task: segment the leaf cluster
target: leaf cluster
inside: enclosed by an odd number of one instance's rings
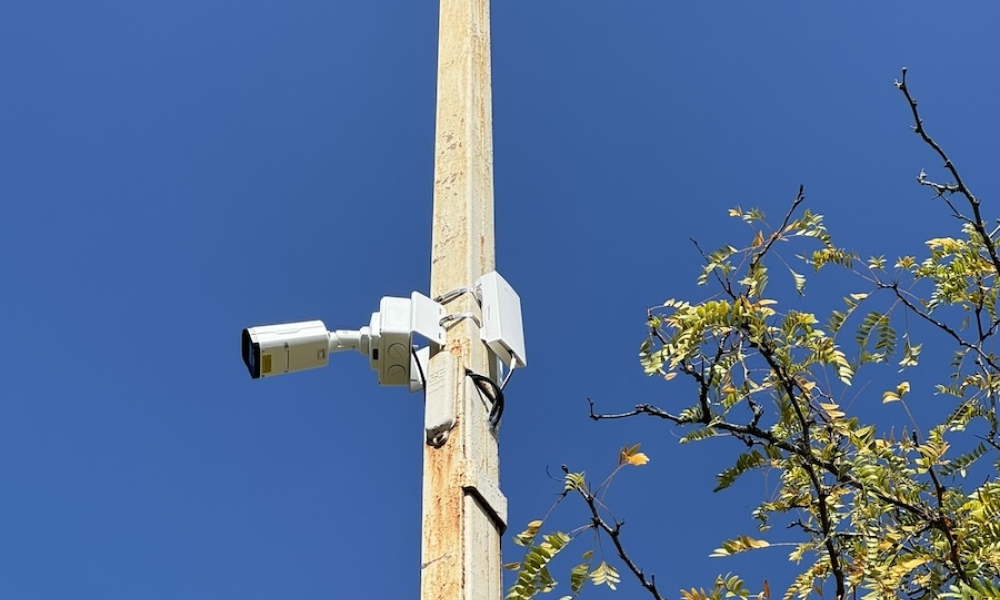
[[[682,444],[729,438],[742,447],[731,466],[718,474],[716,491],[726,490],[748,473],[770,473],[774,486],[753,510],[757,532],[723,541],[713,557],[790,545],[789,558],[800,570],[782,598],[859,597],[867,599],[1000,597],[1000,445],[997,400],[1000,395],[1000,359],[995,352],[1000,323],[996,308],[1000,260],[1000,227],[989,228],[977,199],[939,145],[927,133],[906,83],[906,71],[898,85],[914,117],[914,130],[943,162],[948,183],[937,183],[922,171],[917,182],[933,191],[960,225],[955,236],[929,239],[922,254],[862,259],[856,252],[836,245],[821,216],[805,208],[802,187],[783,218],[772,226],[762,210],[733,208],[729,214],[750,226],[749,242],[701,252],[705,262],[697,283],[713,289],[703,300],[671,299],[647,312],[649,333],[638,352],[644,373],[667,380],[688,379],[696,391],[680,406],[639,405],[621,414],[590,413],[595,420],[651,416],[683,429]],[[621,522],[609,514],[601,493],[623,466],[644,464],[635,446],[623,450],[618,469],[592,493],[583,474],[567,472],[562,499],[574,493],[590,511],[582,530],[611,541],[618,558],[655,599],[662,599],[653,579],[641,570],[621,545]],[[558,543],[537,536],[540,521],[517,538],[529,549],[509,598],[528,599],[555,587],[546,569]],[[848,272],[853,282],[835,309],[809,312],[800,309],[810,279],[831,268]],[[883,411],[864,422],[851,405],[859,393],[851,388],[860,375],[880,386]],[[709,589],[680,590],[682,599],[748,597],[751,593],[737,576],[727,575]],[[595,567],[588,561],[571,570],[570,599],[580,593],[585,580],[614,586],[604,560]],[[953,356],[943,380],[923,385],[936,371],[921,364],[924,345],[951,346]],[[916,420],[909,406],[917,402],[944,406],[948,416],[938,421]],[[793,542],[768,541],[773,521],[780,521],[794,536]],[[918,390],[898,374],[910,370],[921,376]],[[757,597],[771,597],[767,584]],[[902,429],[893,420],[907,418]]]
[[[563,491],[553,509],[571,494],[582,498],[590,509],[592,517],[590,522],[568,534],[559,532],[538,537],[545,520],[538,520],[528,523],[526,529],[514,536],[514,543],[525,548],[524,556],[520,563],[510,563],[504,568],[518,572],[518,577],[505,596],[509,600],[533,600],[537,595],[553,591],[557,583],[550,574],[549,563],[572,541],[582,534],[589,531],[596,535],[592,539],[598,543],[600,532],[608,533],[622,553],[619,538],[621,524],[610,518],[614,526],[609,525],[603,500],[615,478],[623,468],[631,466],[643,466],[649,462],[649,457],[640,451],[640,445],[624,446],[619,453],[617,467],[600,485],[592,489],[583,472],[572,472],[564,466]],[[569,587],[570,594],[562,596],[559,600],[571,600],[580,594],[586,582],[590,581],[595,586],[605,586],[614,591],[622,579],[618,570],[602,558],[599,562],[595,557],[595,548],[598,555],[604,554],[596,542],[594,546],[582,553],[582,562],[571,568]]]

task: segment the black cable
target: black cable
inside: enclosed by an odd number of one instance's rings
[[[488,377],[476,373],[466,368],[466,375],[472,379],[477,388],[489,401],[491,405],[488,421],[492,428],[496,428],[501,420],[504,408],[504,398],[502,387]],[[418,370],[423,391],[426,398],[426,377],[416,352],[416,348],[411,345],[411,354]],[[508,375],[504,383],[509,379]]]
[[[504,399],[503,392],[500,386],[489,377],[475,373],[466,368],[466,375],[471,378],[481,393],[487,397],[491,403],[491,409],[489,415],[488,421],[492,428],[496,428],[501,420],[504,408]]]

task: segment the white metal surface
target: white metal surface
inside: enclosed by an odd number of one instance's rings
[[[246,328],[243,333],[243,357],[252,376],[262,378],[326,366],[328,362],[329,348],[329,338],[327,329],[321,320]]]
[[[409,385],[411,360],[410,348],[412,332],[411,325],[411,300],[407,298],[383,297],[380,302],[378,330],[378,344],[373,344],[370,353],[371,366],[378,372],[379,384],[384,385]]]
[[[455,357],[448,353],[440,353],[438,363],[444,363],[444,368],[436,368],[427,381],[427,388],[425,412],[425,439],[427,444],[438,447],[444,444],[455,425],[456,411],[456,404],[454,395],[448,391],[454,390],[457,384],[455,378],[458,373]]]
[[[483,326],[481,330],[481,338],[508,367],[527,366],[520,299],[510,284],[495,271],[482,276],[476,284],[481,296],[483,319]]]
[[[411,313],[411,324],[412,332],[420,335],[439,346],[445,344],[445,330],[441,323],[447,313],[445,307],[426,296],[414,291],[411,295],[412,308]]]

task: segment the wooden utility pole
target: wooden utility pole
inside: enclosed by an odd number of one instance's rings
[[[441,413],[452,415],[450,430],[427,441],[424,452],[421,600],[499,600],[502,595],[500,567],[500,536],[506,523],[506,500],[499,489],[498,441],[488,422],[489,407],[465,372],[465,368],[496,379],[495,360],[481,341],[479,329],[472,317],[452,321],[445,346],[431,358],[426,384],[428,421],[441,422]],[[481,312],[472,294],[465,292],[480,276],[495,269],[489,11],[489,0],[441,0],[439,42],[431,281],[431,295],[436,297],[454,292],[454,299],[446,304],[450,315],[472,314],[481,319]]]

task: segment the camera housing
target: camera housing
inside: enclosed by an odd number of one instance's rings
[[[412,327],[411,322],[411,300],[407,298],[383,297],[380,303],[380,310],[373,314],[369,328],[373,332],[378,332],[377,335],[372,335],[369,356],[372,369],[378,372],[379,382],[383,385],[409,385],[410,381]]]
[[[322,367],[328,365],[331,337],[322,320],[309,321],[248,328],[242,331],[242,356],[252,378],[256,379]]]
[[[384,297],[380,300],[379,311],[372,314],[369,326],[354,330],[328,331],[322,321],[318,320],[247,328],[242,331],[241,342],[243,360],[252,378],[256,379],[322,367],[328,364],[330,354],[351,349],[369,357],[371,368],[376,371],[380,385],[397,386],[412,386],[414,381],[413,335],[417,334],[438,345],[444,344],[445,334],[441,322],[446,313],[442,305],[415,291],[410,298]]]

